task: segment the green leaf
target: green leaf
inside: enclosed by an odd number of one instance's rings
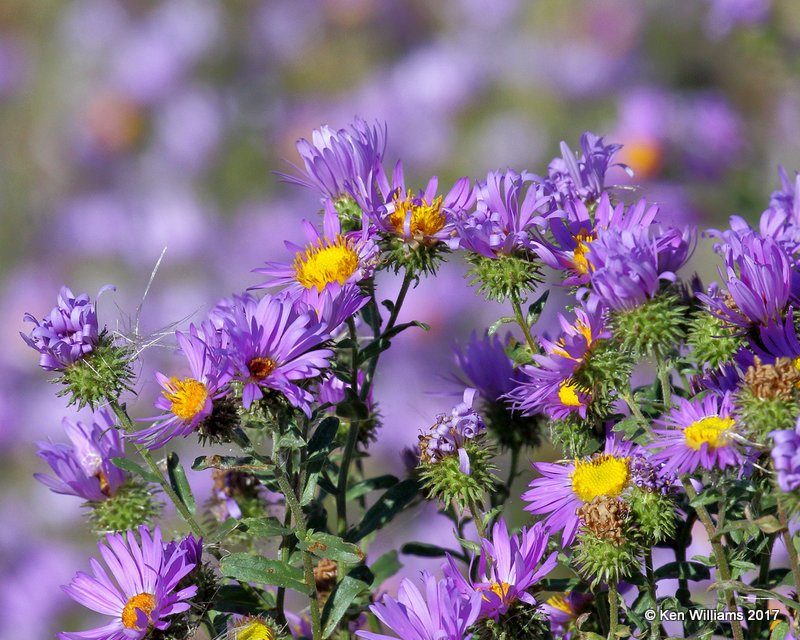
[[[788,634],[790,628],[787,622],[782,620],[773,628],[770,636],[770,640],[784,640]]]
[[[244,531],[253,536],[260,538],[282,537],[293,533],[294,530],[283,526],[276,518],[269,517],[259,518],[252,517],[250,518],[245,518],[240,521],[240,528]]]
[[[283,562],[245,553],[234,553],[222,559],[220,563],[220,570],[223,575],[244,582],[251,582],[268,585],[272,585],[294,590],[306,595],[310,595],[311,591],[304,583],[304,575],[302,570]]]
[[[322,420],[317,426],[308,442],[308,450],[309,460],[314,457],[314,454],[320,453],[327,454],[333,447],[339,426],[339,420],[335,417],[331,416]]]
[[[335,587],[327,601],[322,613],[323,638],[327,638],[335,631],[338,624],[352,603],[360,593],[368,589],[374,580],[374,576],[366,566],[361,565],[351,570]]]
[[[391,342],[383,337],[380,337],[367,344],[359,353],[359,363],[367,362],[389,348],[391,344]]]
[[[239,585],[230,584],[232,585],[221,585],[217,590],[214,599],[214,610],[222,612],[245,614],[250,613],[254,614],[263,610],[265,606],[264,601],[258,597],[254,590],[248,590]]]
[[[357,542],[373,532],[383,527],[399,513],[418,495],[420,488],[419,482],[414,479],[406,479],[386,491],[378,500],[365,514],[361,522],[347,532],[345,539],[351,542]]]
[[[493,323],[489,326],[488,331],[489,336],[494,335],[500,328],[503,324],[507,324],[516,322],[516,318],[512,316],[506,316],[500,318]]]
[[[433,544],[414,542],[402,545],[401,553],[408,555],[413,555],[423,557],[444,557],[449,553],[452,555],[460,555],[459,551],[448,550]]]
[[[366,479],[357,483],[350,487],[346,494],[347,501],[354,500],[361,496],[378,489],[387,489],[399,483],[399,479],[395,476],[391,475],[384,475]]]
[[[123,470],[140,477],[149,482],[160,484],[163,479],[152,472],[145,469],[130,459],[122,457],[116,457],[111,459],[111,462],[117,467]]]
[[[390,339],[394,337],[407,329],[414,327],[420,328],[425,331],[430,331],[430,326],[424,323],[416,321],[412,321],[410,322],[402,323],[394,326],[383,334],[382,338],[386,339]]]
[[[238,528],[241,523],[240,520],[233,518],[228,518],[217,527],[216,530],[207,537],[206,544],[218,543],[223,540],[232,532]]]
[[[792,609],[796,612],[800,612],[800,604],[795,600],[776,592],[752,587],[736,580],[729,581],[717,581],[713,586],[724,589],[729,589],[744,593],[748,593],[777,600],[787,607]]]
[[[171,452],[167,457],[167,468],[170,484],[182,503],[186,506],[190,513],[194,514],[196,510],[196,503],[186,476],[185,472],[176,452]]]
[[[776,533],[783,530],[784,528],[774,516],[769,515],[756,519],[753,523],[763,532],[769,534]]]
[[[357,546],[331,534],[320,532],[309,532],[305,539],[298,538],[299,542],[299,547],[303,550],[313,554],[318,557],[328,559],[347,564],[357,564],[364,561],[365,556],[362,550]]]
[[[389,578],[396,574],[403,566],[399,561],[397,550],[391,550],[378,558],[370,567],[375,579],[375,584],[379,585]]]
[[[670,562],[660,567],[654,571],[655,580],[681,578],[693,581],[697,581],[710,579],[710,574],[709,567],[698,562],[684,561],[679,562]]]
[[[526,316],[526,319],[528,326],[534,325],[539,319],[547,301],[549,296],[550,291],[549,289],[544,291],[540,297],[529,306]]]

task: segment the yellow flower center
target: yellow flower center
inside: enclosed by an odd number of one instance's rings
[[[585,337],[587,348],[588,349],[592,347],[592,339],[591,327],[580,320],[576,320],[575,328]],[[557,342],[557,348],[553,350],[553,353],[560,355],[567,358],[576,360],[569,355],[567,351],[562,348],[558,348],[564,346],[565,342],[563,338],[559,338]]]
[[[260,618],[254,617],[246,620],[240,625],[234,627],[234,640],[274,640],[275,636],[274,631]]]
[[[258,381],[263,380],[273,372],[277,366],[276,362],[270,358],[262,357],[257,357],[250,361],[247,366],[252,379]]]
[[[429,205],[425,199],[416,199],[410,190],[405,199],[401,200],[396,195],[394,199],[394,210],[389,217],[390,224],[399,235],[407,235],[413,237],[419,234],[426,236],[433,236],[444,227],[446,219],[441,210],[443,200],[441,196],[435,197]],[[407,221],[409,230],[406,232]]]
[[[547,600],[547,604],[569,615],[573,615],[574,613],[564,595],[555,595]]]
[[[482,587],[477,590],[484,591],[490,591],[492,592],[502,599],[505,600],[508,593],[510,587],[509,583],[504,582],[498,583],[496,582],[491,585],[487,587]],[[482,596],[484,600],[489,601],[489,598]]]
[[[622,491],[629,480],[629,458],[620,458],[607,454],[603,454],[589,460],[582,460],[576,459],[574,469],[570,476],[572,484],[572,490],[582,501],[587,503],[600,496],[606,496],[617,497]]]
[[[171,412],[183,421],[191,421],[203,408],[208,397],[208,391],[206,385],[192,378],[179,379],[172,377],[169,381],[167,387],[163,394],[171,403]]]
[[[686,444],[693,449],[698,450],[705,444],[712,449],[727,445],[729,441],[727,436],[727,432],[734,424],[733,418],[722,418],[718,416],[710,416],[694,422],[683,430]]]
[[[122,622],[125,628],[143,631],[144,629],[137,626],[137,610],[141,610],[147,617],[148,623],[152,622],[150,615],[156,606],[156,600],[153,594],[146,593],[141,593],[130,598],[123,608],[122,615]]]
[[[798,357],[794,359],[793,358],[792,363],[796,369],[800,371],[800,357]]]
[[[584,406],[580,398],[577,393],[577,386],[573,383],[569,381],[563,381],[559,387],[558,396],[562,404],[566,406],[577,407]]]
[[[298,253],[293,266],[296,280],[307,289],[314,287],[321,293],[327,285],[336,282],[343,286],[357,269],[359,265],[359,257],[353,246],[353,242],[338,234],[334,241],[320,239],[316,244],[311,244],[307,246],[304,254]]]
[[[582,275],[589,273],[590,265],[585,255],[587,253],[589,246],[596,238],[593,232],[582,231],[573,237],[577,244],[573,253],[573,265],[576,271]]]

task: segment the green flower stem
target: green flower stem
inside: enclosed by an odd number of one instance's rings
[[[350,426],[341,462],[337,484],[338,493],[336,498],[337,514],[337,528],[339,535],[343,535],[347,528],[347,506],[346,493],[350,468],[357,444],[360,425],[358,420],[352,420]],[[407,270],[383,334],[389,332],[395,325],[401,308],[410,287],[413,278]],[[359,393],[357,389],[357,358],[354,362],[353,379],[354,388],[362,402],[366,402],[374,377],[380,354],[376,354],[370,362],[364,384]],[[351,328],[351,336],[355,329],[354,324]]]
[[[697,505],[694,509],[699,519],[705,528],[715,556],[719,578],[726,582],[731,581],[731,574],[725,551],[719,540],[715,526],[707,509],[702,505]],[[730,611],[734,611],[736,607],[736,602],[733,592],[728,588],[717,589],[721,599],[724,599]],[[739,620],[732,620],[731,624],[734,640],[744,640],[743,631]],[[684,476],[682,483],[687,495],[691,501],[697,497],[697,493],[688,478]]]
[[[644,424],[648,424],[649,422],[642,412],[640,408],[634,399],[631,392],[621,393],[621,396],[625,401],[634,417],[639,420]]]
[[[800,566],[798,563],[798,554],[793,542],[792,537],[788,529],[788,518],[782,500],[778,497],[778,509],[779,521],[783,528],[782,533],[783,540],[789,556],[791,568],[796,589],[796,598],[800,603]]]
[[[652,547],[648,546],[644,555],[647,582],[649,595],[653,603],[653,607],[658,610],[657,601],[656,583],[655,581],[653,564]],[[651,636],[652,640],[660,640],[660,623],[655,618],[651,625]]]
[[[475,501],[470,501],[470,511],[477,530],[478,534],[481,539],[485,538],[485,528],[484,530],[482,515],[481,510]]]
[[[202,527],[194,518],[189,510],[165,479],[161,470],[146,447],[134,442],[134,446],[141,457],[146,463],[154,475],[158,477],[160,485],[163,491],[174,504],[181,516],[187,523],[196,536],[201,537],[205,535]],[[124,405],[120,405],[117,399],[109,400],[109,405],[117,417],[126,433],[134,433],[135,429]]]
[[[532,354],[536,354],[538,350],[522,311],[521,304],[517,296],[511,296],[510,299],[516,320],[522,331],[529,348]]]
[[[671,392],[670,369],[667,362],[659,357],[657,366],[663,401],[665,409],[669,409],[671,406]]]
[[[609,629],[608,640],[616,640],[616,629],[618,625],[618,607],[619,605],[616,581],[609,584],[608,598],[609,614]]]

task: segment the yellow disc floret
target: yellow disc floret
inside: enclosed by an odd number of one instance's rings
[[[208,397],[208,391],[206,385],[193,378],[180,379],[171,377],[163,394],[171,403],[171,412],[183,421],[190,421],[202,411]]]
[[[629,458],[620,458],[607,454],[603,454],[588,460],[582,460],[576,459],[574,469],[570,476],[573,491],[582,501],[587,503],[600,496],[607,496],[616,497],[624,490],[629,478]]]
[[[141,631],[145,630],[146,627],[137,627],[137,621],[138,615],[137,610],[141,611],[147,616],[148,624],[152,622],[150,615],[156,606],[156,600],[153,594],[147,593],[140,593],[130,598],[123,608],[121,619],[124,627]]]
[[[585,255],[587,253],[589,246],[595,239],[595,236],[592,232],[582,231],[573,237],[577,245],[573,251],[573,267],[579,274],[583,275],[589,273],[591,265]]]
[[[415,198],[410,190],[404,200],[396,195],[394,199],[394,210],[389,217],[389,222],[394,229],[396,233],[413,237],[419,235],[427,237],[434,235],[444,227],[446,219],[441,210],[443,200],[441,196],[435,198],[429,203],[423,198]]]
[[[308,245],[304,253],[296,254],[294,265],[295,279],[308,290],[315,286],[320,293],[326,286],[335,282],[343,286],[359,267],[359,257],[351,241],[338,234],[333,241],[326,239],[319,239],[317,243]]]
[[[247,365],[251,378],[257,382],[266,378],[277,368],[277,364],[273,359],[266,357],[258,357],[251,360]]]
[[[503,582],[500,583],[496,582],[486,587],[481,587],[477,590],[484,591],[491,591],[503,600],[505,600],[510,588],[509,583]],[[489,598],[482,596],[484,600],[489,601]]]
[[[233,640],[274,640],[276,636],[274,631],[265,621],[258,617],[251,617],[246,619],[234,627]]]
[[[554,608],[559,610],[569,615],[573,615],[574,613],[571,607],[566,599],[564,595],[555,595],[548,599],[546,603]]]
[[[722,418],[718,416],[710,416],[694,422],[683,430],[686,444],[693,449],[700,450],[705,443],[710,449],[714,449],[725,446],[730,442],[727,433],[734,424],[733,418]]]
[[[563,405],[573,407],[579,407],[584,405],[577,393],[578,387],[573,383],[569,381],[563,381],[559,388],[558,395],[559,399]]]

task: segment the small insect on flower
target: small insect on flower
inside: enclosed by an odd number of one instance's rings
[[[111,579],[103,567],[94,559],[90,560],[93,576],[83,572],[77,573],[70,584],[62,587],[69,596],[86,607],[112,618],[106,625],[83,632],[63,632],[59,634],[60,640],[141,640],[153,629],[162,631],[171,627],[171,617],[189,610],[189,600],[197,593],[197,587],[193,585],[178,589],[178,583],[195,569],[197,560],[190,557],[188,548],[181,544],[163,544],[160,528],[156,527],[152,533],[143,525],[139,530],[140,544],[132,531],[123,534],[110,534],[98,546],[116,584]]]

